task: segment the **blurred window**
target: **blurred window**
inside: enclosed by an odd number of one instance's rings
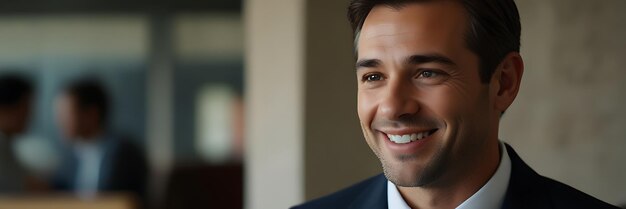
[[[235,100],[235,93],[228,85],[210,85],[202,88],[197,95],[197,108],[196,112],[198,113],[196,125],[196,147],[197,151],[204,160],[215,163],[225,162],[232,156],[233,140],[235,135],[233,126],[234,122]]]
[[[174,146],[175,160],[179,162],[207,162],[211,164],[221,164],[231,162],[239,162],[241,154],[242,140],[238,114],[243,88],[243,25],[240,13],[219,12],[207,14],[180,14],[173,17],[172,22],[172,31],[173,49],[175,64],[173,73],[174,107]]]

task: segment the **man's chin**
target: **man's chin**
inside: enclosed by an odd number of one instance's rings
[[[428,161],[432,163],[424,162],[415,156],[403,155],[401,156],[395,156],[392,162],[382,161],[384,173],[387,179],[397,186],[406,187],[424,187],[431,184],[441,177],[443,171],[440,162],[436,162]]]
[[[404,187],[420,187],[424,185],[419,179],[420,179],[419,174],[414,174],[404,175],[396,173],[392,171],[384,171],[385,175],[388,180],[393,183],[397,186]]]
[[[406,158],[410,156],[402,156],[403,161],[397,161],[393,163],[383,162],[383,166],[384,174],[386,178],[397,186],[408,187],[420,187],[423,183],[419,180],[422,179],[422,173],[423,167],[418,166],[412,163],[406,162]]]

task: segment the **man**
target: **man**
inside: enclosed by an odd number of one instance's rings
[[[381,162],[384,173],[333,194],[294,208],[369,208],[413,209],[450,208],[468,209],[525,208],[616,208],[568,186],[537,174],[522,161],[512,148],[498,140],[499,118],[513,102],[518,92],[523,72],[523,61],[519,53],[521,28],[517,9],[513,0],[353,0],[349,7],[348,15],[354,31],[357,57],[356,68],[358,87],[358,114],[366,141]]]
[[[18,163],[13,148],[14,136],[22,133],[26,130],[31,111],[31,100],[33,89],[32,85],[25,79],[16,75],[5,74],[0,76],[0,193],[19,193],[24,192],[28,189],[28,184],[29,180],[27,174],[22,166]]]
[[[109,110],[109,98],[102,85],[96,80],[85,79],[70,83],[58,98],[57,103],[57,118],[62,134],[67,140],[70,149],[64,157],[63,161],[54,183],[57,189],[71,191],[82,197],[89,198],[101,192],[131,192],[143,199],[145,194],[147,175],[147,166],[143,152],[127,139],[113,134],[106,127]]]

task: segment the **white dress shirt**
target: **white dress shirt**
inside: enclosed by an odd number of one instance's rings
[[[479,190],[458,206],[455,209],[498,209],[502,206],[508,186],[511,172],[511,162],[505,146],[503,142],[500,142],[501,159],[498,167],[496,171],[486,184],[482,186]],[[392,182],[388,181],[387,189],[388,209],[411,209],[403,199],[396,186]]]
[[[78,162],[76,181],[76,192],[79,197],[88,199],[94,197],[97,193],[99,188],[100,172],[103,156],[103,152],[101,143],[101,139],[93,139],[89,140],[76,140],[81,142],[75,144],[74,149],[77,155],[77,164]]]

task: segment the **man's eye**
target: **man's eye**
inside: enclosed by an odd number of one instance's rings
[[[431,78],[435,77],[439,75],[439,73],[429,70],[424,70],[426,71],[422,71],[419,75],[419,77],[426,78]]]
[[[382,76],[379,74],[368,74],[363,77],[363,81],[369,82],[374,81],[378,81],[382,80]]]

